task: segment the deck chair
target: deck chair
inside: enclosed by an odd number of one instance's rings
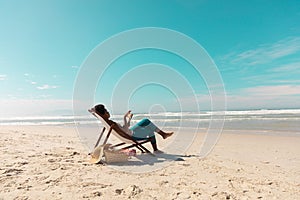
[[[91,114],[92,114],[98,119],[100,120],[103,126],[103,127],[98,139],[94,148],[96,150],[97,148],[105,146],[111,134],[112,134],[116,137],[123,142],[113,145],[110,146],[111,148],[124,146],[125,147],[121,148],[123,150],[132,148],[136,147],[138,149],[143,153],[148,153],[152,155],[153,155],[147,148],[142,145],[149,142],[151,142],[151,139],[147,139],[138,141],[131,139],[131,140],[122,136],[114,129],[100,116],[92,109],[88,110]],[[108,130],[106,134],[106,136],[103,142],[104,143],[99,146],[98,146],[106,130]],[[92,153],[91,153],[92,155],[94,154]]]

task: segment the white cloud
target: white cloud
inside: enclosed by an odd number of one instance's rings
[[[300,37],[289,37],[272,44],[263,44],[258,47],[254,49],[247,50],[243,52],[232,52],[224,56],[221,60],[221,62],[227,61],[231,64],[241,64],[250,66],[260,64],[269,63],[277,59],[287,56],[292,55],[300,51]]]
[[[0,81],[6,80],[7,79],[7,75],[1,75],[0,73]]]
[[[2,100],[0,98],[0,111],[1,109],[0,117],[11,117],[28,116],[43,115],[54,112],[54,111],[59,110],[72,110],[72,100],[52,99],[14,99],[6,100],[8,99]]]
[[[78,66],[71,66],[72,69],[78,69],[80,67]]]
[[[268,109],[269,108],[291,108],[300,107],[300,85],[278,85],[276,86],[259,86],[250,88],[246,88],[242,90],[237,94],[233,94],[227,95],[228,108],[234,109],[235,108],[264,108]]]
[[[235,109],[270,109],[295,108],[299,108],[300,106],[300,96],[279,95],[275,96],[276,95],[270,96],[266,96],[258,95],[260,96],[250,95],[246,96],[240,95],[228,95],[227,98],[227,105],[228,109],[234,110]]]
[[[225,96],[227,104],[227,109],[269,109],[273,108],[277,109],[282,108],[291,108],[300,107],[300,85],[279,85],[275,86],[262,86],[247,88],[242,89],[238,91],[229,93]],[[196,100],[194,96],[184,98],[180,98],[180,103],[186,107],[197,100],[200,110],[207,110],[211,109],[211,96],[207,94],[199,95],[198,93]],[[215,108],[217,108],[224,105],[223,102],[224,96],[215,95]]]
[[[27,73],[25,73],[24,76],[26,77],[31,76]]]
[[[36,85],[37,83],[37,82],[30,80],[26,79],[25,81],[33,85]]]
[[[245,89],[245,92],[256,96],[273,96],[292,95],[300,95],[300,85],[279,85],[277,86],[261,86]]]
[[[54,89],[58,88],[58,86],[52,86],[45,84],[46,85],[35,87],[40,90]]]
[[[278,83],[291,84],[296,84],[300,83],[300,80],[274,80],[276,81],[272,81]]]
[[[278,73],[286,72],[291,73],[300,72],[300,62],[292,62],[294,63],[290,63],[282,65],[272,69],[272,70],[269,71],[276,72],[280,72]]]

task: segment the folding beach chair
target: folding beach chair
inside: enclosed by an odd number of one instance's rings
[[[105,145],[107,142],[110,136],[110,134],[112,134],[120,140],[123,142],[111,146],[109,146],[113,148],[115,147],[119,147],[123,145],[128,145],[120,149],[122,149],[123,150],[136,147],[138,149],[143,153],[148,153],[152,155],[153,155],[147,148],[142,145],[149,142],[151,142],[151,140],[150,138],[148,139],[136,141],[136,140],[126,138],[122,136],[112,127],[100,116],[92,109],[90,109],[89,112],[93,114],[96,118],[100,120],[103,126],[103,128],[96,143],[95,148],[95,149],[98,147],[99,143],[105,132],[107,130],[106,136],[102,145],[101,146]]]

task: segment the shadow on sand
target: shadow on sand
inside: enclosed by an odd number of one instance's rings
[[[160,154],[153,154],[155,155],[147,154],[140,154],[136,156],[131,157],[127,162],[115,163],[111,163],[108,165],[121,166],[149,166],[156,165],[160,163],[166,163],[174,161],[178,162],[181,161],[185,161],[185,159],[183,158],[192,157],[192,155],[179,155],[163,153],[158,153]]]

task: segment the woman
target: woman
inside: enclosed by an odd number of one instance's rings
[[[163,151],[158,150],[156,142],[156,140],[154,132],[156,132],[162,136],[165,139],[173,135],[173,131],[168,133],[163,131],[158,128],[148,119],[143,119],[135,125],[129,128],[129,124],[131,117],[132,119],[132,115],[129,110],[125,115],[124,118],[124,127],[119,124],[109,119],[110,118],[110,114],[106,109],[104,105],[100,104],[99,104],[94,107],[96,113],[99,115],[111,126],[122,136],[128,139],[141,140],[149,139],[150,138],[153,149],[155,153],[160,153]],[[126,117],[130,117],[128,121],[125,120]]]

